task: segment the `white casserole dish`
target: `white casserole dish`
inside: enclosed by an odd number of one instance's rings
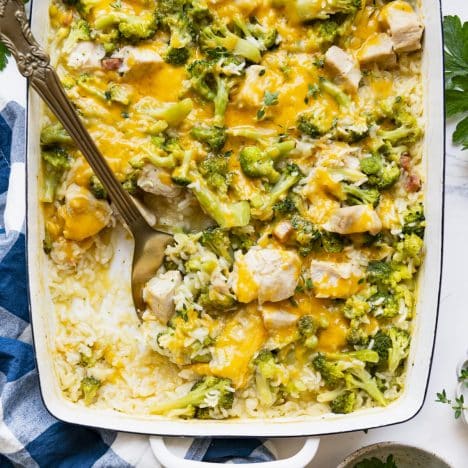
[[[43,220],[38,198],[39,189],[40,151],[39,138],[42,102],[32,90],[29,94],[28,108],[27,175],[27,224],[30,302],[34,338],[42,397],[47,408],[55,417],[63,421],[114,430],[160,435],[185,436],[230,436],[281,437],[318,435],[366,429],[403,422],[415,416],[422,407],[426,394],[436,329],[441,275],[443,225],[444,141],[443,64],[443,53],[440,4],[438,0],[422,0],[421,8],[426,28],[423,65],[424,99],[426,120],[424,156],[427,175],[425,190],[427,226],[425,239],[427,251],[425,262],[420,274],[420,284],[414,335],[410,353],[405,391],[399,399],[387,407],[361,410],[345,416],[332,414],[321,416],[261,420],[244,419],[223,421],[171,420],[155,416],[131,416],[110,410],[106,411],[84,408],[67,401],[62,395],[54,372],[49,343],[52,331],[50,320],[51,301],[46,284],[46,259],[42,252]],[[48,0],[36,0],[32,9],[32,29],[39,42],[45,43],[48,24]]]

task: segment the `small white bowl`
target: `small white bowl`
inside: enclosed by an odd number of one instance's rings
[[[397,468],[453,468],[450,464],[442,459],[437,455],[420,448],[403,444],[396,442],[381,442],[364,447],[354,452],[339,464],[337,468],[353,468],[356,464],[364,459],[375,457],[385,462],[388,456],[392,455]]]

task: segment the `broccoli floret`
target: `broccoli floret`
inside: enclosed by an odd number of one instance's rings
[[[409,350],[410,340],[410,336],[408,332],[404,330],[400,329],[396,327],[389,328],[388,335],[391,339],[392,345],[388,352],[388,368],[391,373],[395,372],[399,366],[402,361],[408,356]]]
[[[320,238],[321,245],[321,249],[327,253],[339,253],[343,250],[345,243],[344,237],[336,233],[329,232],[324,230],[321,235],[321,240]]]
[[[385,166],[378,181],[375,185],[380,189],[384,189],[388,188],[392,186],[397,182],[400,177],[401,173],[400,169],[394,162]],[[370,178],[369,183],[372,183],[372,178]]]
[[[344,304],[343,313],[345,317],[351,320],[351,326],[359,326],[360,322],[367,321],[367,315],[370,311],[371,307],[367,300],[367,295],[361,294],[355,294],[347,299]]]
[[[236,203],[221,201],[218,195],[214,193],[207,187],[206,183],[201,176],[191,173],[192,182],[189,187],[206,213],[214,219],[221,228],[240,227],[245,226],[249,223],[250,217],[250,209],[248,201],[234,202]]]
[[[71,158],[66,150],[59,147],[55,147],[41,153],[44,165],[43,180],[43,186],[41,196],[41,202],[52,203],[54,200],[56,191],[59,185],[64,172],[71,167]]]
[[[203,60],[195,60],[187,66],[187,70],[190,80],[192,89],[204,98],[212,102],[216,96],[216,92],[214,80],[214,67],[213,62],[207,60]]]
[[[304,346],[310,349],[314,349],[318,343],[317,332],[321,329],[327,328],[329,324],[325,318],[317,319],[310,315],[301,316],[297,322],[297,326],[299,334],[304,341]]]
[[[193,162],[193,151],[188,150],[183,152],[182,157],[180,163],[174,170],[171,177],[174,182],[179,185],[187,186],[191,183],[191,179],[189,175],[190,169]]]
[[[177,126],[181,124],[192,110],[193,108],[193,101],[189,97],[176,102],[172,102],[162,103],[157,106],[156,107],[153,100],[143,100],[136,104],[137,111],[159,120],[164,120],[170,126]]]
[[[351,99],[341,88],[325,78],[320,76],[319,83],[320,89],[328,94],[333,97],[340,106],[347,107],[351,104]]]
[[[340,120],[337,124],[332,135],[332,138],[337,140],[346,142],[352,144],[360,141],[364,138],[368,136],[369,132],[369,128],[364,119],[354,118],[353,121],[348,121],[348,119]]]
[[[314,45],[318,48],[323,48],[328,47],[334,43],[339,34],[339,26],[337,22],[331,19],[327,20],[315,22],[309,29],[309,33],[313,39]]]
[[[262,51],[273,48],[277,44],[278,34],[276,29],[264,27],[252,18],[247,22],[237,15],[234,19],[234,23],[243,37],[251,43],[258,45],[259,49]]]
[[[154,14],[148,12],[137,15],[133,15],[120,12],[114,12],[98,16],[94,22],[94,27],[99,30],[104,30],[114,25],[118,30],[121,36],[130,41],[137,41],[150,38],[156,32],[157,26],[156,18]]]
[[[189,75],[192,89],[205,99],[214,103],[214,115],[215,125],[219,126],[223,126],[224,116],[229,99],[229,93],[232,85],[227,77],[224,75],[223,70],[217,67],[217,61],[196,60],[187,65],[187,71]]]
[[[120,40],[120,34],[118,29],[112,29],[105,32],[101,31],[96,31],[98,30],[93,31],[93,40],[97,43],[102,45],[107,55],[112,54],[115,50],[119,44]]]
[[[374,378],[362,367],[356,367],[358,366],[350,368],[345,377],[346,387],[350,389],[360,389],[365,391],[378,403],[382,406],[386,406],[387,402],[385,398],[379,388]]]
[[[322,136],[329,132],[332,128],[334,123],[333,117],[327,108],[320,103],[316,102],[308,110],[299,114],[296,122],[296,126],[299,131],[313,138],[317,138]]]
[[[179,185],[188,185],[192,192],[195,196],[203,210],[216,221],[221,228],[241,227],[248,225],[250,218],[250,208],[248,201],[233,202],[223,200],[224,196],[214,192],[209,188],[208,183],[196,167],[193,160],[193,151],[185,151],[180,165],[172,172],[172,180]]]
[[[347,331],[346,337],[346,341],[349,345],[363,347],[367,346],[369,341],[369,337],[367,333],[361,328],[354,326]]]
[[[99,4],[99,0],[67,0],[67,4],[76,6],[80,13],[80,14],[85,15],[89,14],[92,8],[93,8]]]
[[[337,41],[340,37],[348,35],[353,23],[354,15],[338,15],[326,20],[317,20],[311,23],[312,24],[308,27],[309,37],[309,41],[311,41],[315,49],[325,50]]]
[[[218,311],[223,311],[231,309],[236,303],[235,297],[231,294],[227,294],[223,292],[219,291],[214,288],[208,288],[207,290],[202,292],[198,299],[198,303],[204,308],[213,310]]]
[[[47,148],[59,145],[64,146],[73,146],[73,140],[60,123],[54,123],[46,126],[42,128],[40,136],[40,143],[43,148]]]
[[[87,405],[94,403],[97,397],[98,391],[102,383],[97,379],[93,377],[86,377],[82,379],[80,386],[81,391],[84,402]]]
[[[343,190],[346,195],[346,202],[351,205],[371,205],[375,208],[379,204],[380,198],[380,194],[377,189],[369,188],[362,188],[355,185],[343,184]]]
[[[89,24],[84,20],[80,19],[72,24],[70,31],[66,39],[64,40],[62,49],[66,54],[70,53],[76,44],[81,41],[86,41],[90,40],[90,31]]]
[[[373,155],[360,159],[360,168],[363,173],[369,176],[378,176],[383,169],[383,162],[382,158],[378,155]]]
[[[381,318],[392,318],[399,314],[400,309],[399,300],[395,295],[388,292],[379,292],[369,298],[369,302],[374,316]]]
[[[188,50],[187,47],[192,41],[191,30],[191,25],[188,16],[180,13],[167,16],[164,20],[164,24],[169,28],[170,32],[170,39],[169,46],[174,49],[181,49],[183,48]]]
[[[270,407],[275,403],[277,396],[277,386],[275,389],[270,385],[270,381],[281,381],[284,376],[284,372],[281,366],[277,362],[275,357],[271,351],[266,350],[262,350],[254,360],[255,370],[255,380],[257,393],[259,396],[259,400],[263,406]]]
[[[408,262],[409,260],[413,260],[415,265],[419,266],[421,258],[421,252],[424,245],[424,241],[420,237],[413,233],[404,236],[403,240],[402,240],[396,244],[396,251],[392,259],[397,262]]]
[[[327,19],[331,16],[339,13],[346,14],[352,14],[358,11],[361,6],[361,0],[328,0],[324,2],[321,0],[293,0],[293,4],[296,10],[298,17],[301,21],[309,21],[315,19]],[[283,1],[279,0],[280,3],[287,3]]]
[[[342,251],[344,246],[344,239],[338,234],[320,230],[312,223],[298,214],[294,214],[291,218],[291,224],[294,229],[294,233],[291,240],[298,248],[299,253],[303,256],[306,256],[313,251],[321,250],[327,253],[338,253]]]
[[[290,197],[289,196],[279,201],[275,204],[273,208],[276,215],[282,216],[291,215],[295,213],[297,209],[294,200]]]
[[[211,250],[217,255],[224,258],[231,265],[233,261],[233,253],[229,236],[227,232],[221,229],[217,228],[209,228],[203,232],[199,242],[204,246],[207,247]]]
[[[147,163],[149,163],[156,167],[172,169],[176,166],[176,160],[182,158],[183,152],[181,148],[176,144],[167,142],[164,137],[158,137],[152,136],[151,141],[152,145],[147,145],[141,146],[140,150],[141,152],[129,160],[129,165],[135,169],[140,169]]]
[[[284,141],[270,147],[263,151],[255,146],[249,146],[245,147],[240,151],[239,158],[240,164],[243,171],[247,176],[255,178],[264,178],[272,183],[279,181],[280,173],[275,169],[274,164],[275,160],[280,157],[285,155],[295,147],[295,142],[291,141]]]
[[[404,214],[404,224],[402,230],[403,234],[415,234],[421,238],[423,238],[426,224],[423,206],[422,204],[418,204],[408,209]]]
[[[422,133],[416,118],[411,114],[409,105],[400,97],[387,99],[380,103],[379,115],[376,117],[382,117],[393,122],[396,126],[396,128],[388,130],[379,129],[377,133],[378,137],[387,142],[393,146],[403,143],[413,143],[420,137]]]
[[[253,230],[234,229],[229,230],[229,235],[233,251],[240,250],[245,253],[252,247],[256,244],[257,240],[257,233]]]
[[[229,94],[231,87],[231,83],[229,83],[227,79],[216,75],[215,79],[217,92],[213,101],[214,107],[214,120],[216,124],[221,125],[224,123],[224,117],[227,107],[229,100]]]
[[[133,195],[137,194],[139,188],[137,184],[137,181],[140,174],[140,172],[137,168],[137,170],[133,170],[131,171],[127,174],[122,182],[122,186],[129,194]]]
[[[196,0],[192,2],[180,1],[170,1],[164,0],[158,2],[156,15],[160,26],[165,29],[170,33],[170,39],[169,48],[166,54],[166,58],[176,60],[176,62],[168,62],[178,65],[186,62],[188,58],[190,49],[189,45],[198,35],[201,29],[209,25],[213,21],[213,16],[209,10],[207,4],[201,0]]]
[[[223,195],[226,195],[229,189],[231,183],[232,175],[229,171],[229,165],[228,160],[229,158],[222,155],[209,155],[206,159],[201,162],[198,167],[199,171],[202,175],[210,188]]]
[[[211,151],[220,151],[223,147],[226,141],[226,128],[223,126],[215,126],[201,125],[192,128],[190,133],[192,137],[201,142],[206,144]]]
[[[383,158],[380,155],[376,154],[364,158],[360,160],[360,167],[363,173],[368,176],[368,184],[376,187],[381,190],[388,188],[395,184],[400,176],[400,170],[396,163],[390,163],[384,162]]]
[[[318,353],[314,358],[312,362],[316,370],[319,371],[327,386],[332,389],[344,386],[349,389],[359,388],[366,391],[375,400],[382,405],[386,405],[386,401],[377,386],[377,383],[365,369],[365,363],[369,363],[373,364],[379,362],[379,357],[378,353],[372,350],[365,349],[346,353]]]
[[[314,224],[309,221],[298,215],[294,215],[291,219],[291,224],[294,229],[293,237],[294,241],[299,247],[299,253],[303,256],[307,256],[309,253],[317,248],[317,243],[321,238],[321,232]]]
[[[235,55],[239,55],[252,62],[259,63],[261,59],[261,50],[259,45],[241,37],[231,32],[225,25],[219,24],[215,25],[211,25],[202,29],[199,39],[200,44],[203,50],[209,53],[211,51],[219,49],[223,49]]]
[[[370,282],[379,285],[384,284],[388,284],[390,280],[392,272],[392,266],[390,263],[383,261],[372,261],[368,263],[367,272],[367,277]]]
[[[356,185],[343,184],[343,189],[346,195],[347,195],[346,200],[348,204],[354,205],[358,204],[359,205],[364,204],[371,205],[375,208],[378,204],[380,199],[380,194],[378,190],[373,188],[363,188],[355,186]]]
[[[353,412],[356,405],[356,392],[351,390],[346,390],[330,402],[330,408],[333,413],[338,414],[347,414]]]
[[[92,175],[89,180],[89,189],[96,199],[106,199],[107,197],[107,193],[102,184],[99,180],[95,175]]]
[[[204,0],[193,0],[190,4],[187,14],[191,21],[191,27],[196,36],[199,34],[200,30],[212,23],[214,18],[207,4]]]
[[[108,88],[106,95],[111,101],[120,103],[126,106],[130,104],[131,99],[133,90],[129,85],[125,85],[121,84],[111,83]]]
[[[214,409],[217,408],[231,409],[234,397],[234,390],[230,379],[207,376],[202,379],[194,385],[188,394],[176,399],[162,403],[153,405],[150,409],[151,414],[165,414],[173,410],[187,410],[190,416],[196,416],[196,410],[206,408]]]
[[[378,353],[379,357],[379,364],[384,363],[386,368],[387,365],[389,350],[391,348],[392,344],[391,338],[386,333],[380,330],[373,336],[373,341],[374,341],[372,349]]]
[[[338,362],[327,359],[324,353],[318,353],[314,358],[312,362],[315,368],[321,375],[325,382],[327,386],[331,388],[335,388],[342,384],[344,380],[345,375],[343,371],[343,366]]]
[[[280,379],[283,375],[283,370],[278,364],[275,357],[271,351],[267,350],[262,350],[257,356],[254,361],[254,363],[265,378],[270,379]]]
[[[287,196],[290,189],[304,176],[297,165],[289,163],[281,175],[279,179],[269,192],[258,196],[251,200],[252,210],[252,216],[261,220],[269,220],[273,215],[273,208],[278,201]]]
[[[190,56],[190,50],[186,47],[177,48],[169,46],[164,55],[164,62],[174,65],[179,66],[186,64]]]
[[[410,143],[416,141],[417,130],[411,127],[404,125],[399,127],[391,130],[379,130],[378,135],[382,140],[387,141],[394,146],[403,142]]]

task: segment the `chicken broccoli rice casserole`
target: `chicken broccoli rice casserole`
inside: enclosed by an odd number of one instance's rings
[[[51,344],[58,383],[65,397],[76,404],[134,414],[187,418],[255,418],[349,413],[364,408],[389,405],[403,392],[417,293],[417,277],[424,255],[423,166],[422,162],[423,118],[421,64],[423,22],[416,2],[369,0],[51,0],[49,51],[65,90],[124,189],[139,200],[160,229],[175,234],[160,268],[142,291],[146,307],[140,320],[134,308],[130,288],[131,240],[105,190],[60,124],[45,109],[41,133],[42,165],[41,199],[45,218],[44,250],[48,257],[48,286],[53,300]]]

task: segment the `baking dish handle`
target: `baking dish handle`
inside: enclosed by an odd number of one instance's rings
[[[150,437],[150,444],[154,455],[164,468],[220,468],[220,463],[207,462],[185,459],[181,458],[173,453],[167,446],[163,437]],[[253,463],[243,463],[241,467],[276,468],[303,468],[313,459],[318,449],[320,440],[319,438],[307,438],[301,449],[291,457],[274,461]]]

